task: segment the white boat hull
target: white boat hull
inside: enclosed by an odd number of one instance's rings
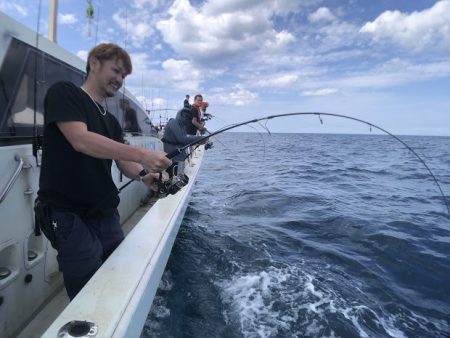
[[[101,267],[82,290],[53,323],[42,337],[56,337],[60,329],[67,323],[73,321],[87,321],[95,323],[98,331],[96,337],[139,337],[146,319],[169,256],[180,225],[184,215],[203,156],[203,147],[200,147],[185,170],[190,179],[189,184],[176,194],[157,201],[133,229],[121,244]]]

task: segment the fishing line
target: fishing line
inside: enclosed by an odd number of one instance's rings
[[[228,124],[228,125],[232,124],[230,122],[223,119],[213,114],[209,113],[207,114],[209,114],[214,118],[221,122],[225,123],[223,124]]]
[[[448,215],[450,216],[450,208],[447,202],[447,200],[437,179],[427,164],[417,153],[417,152],[401,139],[385,129],[367,121],[353,117],[341,114],[318,112],[295,112],[293,113],[278,114],[250,120],[228,126],[220,129],[198,140],[181,147],[166,155],[167,158],[171,159],[182,152],[189,147],[200,144],[209,138],[229,130],[252,123],[258,123],[261,121],[267,120],[266,125],[269,119],[270,120],[275,118],[292,116],[313,115],[318,116],[320,122],[323,124],[322,116],[329,116],[343,118],[359,122],[368,125],[370,129],[375,128],[390,136],[402,144],[406,148],[413,153],[413,154],[422,164],[427,170],[430,175],[437,186],[447,210]],[[145,175],[146,171],[144,169],[137,178]]]
[[[260,136],[262,143],[263,141],[264,153],[263,157],[265,158],[265,152],[266,146],[264,138],[262,133],[255,127],[251,125],[247,126],[251,128]],[[268,134],[271,135],[271,133],[269,129],[259,123],[260,126],[267,131]],[[218,119],[226,123],[230,123],[229,122],[219,118]],[[224,144],[220,142],[218,138],[213,138],[216,140],[223,145]],[[224,127],[222,128],[224,128],[234,125],[232,124],[228,124],[228,126]],[[212,117],[217,118],[217,116],[210,114]],[[208,133],[210,134],[212,133],[207,130]],[[213,135],[209,135],[211,136],[209,137],[213,137]],[[224,148],[228,149],[230,148],[226,147]],[[267,122],[266,123],[267,125]]]
[[[267,125],[268,121],[268,119],[263,126],[259,121],[258,123],[261,127],[265,129],[269,135],[272,135]]]
[[[261,140],[263,144],[263,161],[265,161],[266,157],[266,143],[263,134],[255,127],[251,125],[248,126],[250,127],[256,131]],[[267,127],[268,126],[263,126],[259,121],[258,124],[264,129],[265,129],[270,136],[272,135],[270,131]],[[266,123],[267,125],[267,122]]]
[[[225,149],[230,150],[229,147],[228,147],[219,139],[215,137],[214,140],[221,144]],[[206,133],[211,134],[211,132],[205,128],[205,132],[208,132]]]

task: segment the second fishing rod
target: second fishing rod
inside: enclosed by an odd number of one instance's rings
[[[290,113],[271,115],[246,121],[228,126],[211,133],[196,141],[194,141],[171,152],[166,155],[170,160],[190,147],[203,144],[210,138],[226,131],[242,126],[263,121],[267,121],[272,119],[291,116],[314,115],[318,117],[322,125],[323,123],[322,116],[328,116],[348,119],[351,120],[368,125],[371,132],[373,127],[374,128],[388,135],[398,141],[414,155],[422,164],[427,170],[437,187],[442,197],[447,210],[447,213],[450,217],[450,207],[447,202],[447,199],[437,179],[427,164],[417,153],[417,152],[401,139],[385,129],[367,121],[357,118],[341,114],[328,113],[322,112],[293,112],[295,113]],[[135,180],[143,176],[147,175],[147,171],[144,168],[135,179],[133,179],[119,189],[119,192]],[[162,176],[160,173],[160,180],[159,184],[163,184],[161,180]]]

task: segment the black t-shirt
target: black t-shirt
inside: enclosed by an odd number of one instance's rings
[[[186,108],[184,109],[188,109],[190,113],[190,117],[189,121],[187,121],[185,128],[186,128],[186,132],[191,135],[196,135],[197,131],[197,127],[196,126],[192,124],[192,119],[195,118],[198,120],[198,109],[194,106],[189,107],[191,108]]]
[[[58,82],[48,90],[44,103],[45,115],[45,121],[43,143],[43,149],[39,196],[42,200],[57,208],[78,213],[82,216],[97,216],[110,214],[117,206],[119,202],[118,191],[112,179],[111,170],[112,160],[99,159],[84,154],[75,150],[57,127],[56,122],[67,121],[80,121],[85,123],[89,131],[97,133],[119,142],[123,142],[122,130],[116,118],[107,111],[104,117],[89,96],[80,88],[69,82]]]

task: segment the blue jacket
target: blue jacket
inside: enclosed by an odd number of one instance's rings
[[[165,127],[163,136],[162,140],[164,145],[164,152],[169,153],[188,144],[192,142],[197,141],[203,138],[203,136],[199,136],[191,135],[187,134],[185,127],[191,120],[192,115],[190,109],[186,108],[182,108],[177,114],[175,119],[170,119]],[[176,156],[171,160],[174,162],[179,161],[183,161],[187,155],[185,152],[183,152]]]

